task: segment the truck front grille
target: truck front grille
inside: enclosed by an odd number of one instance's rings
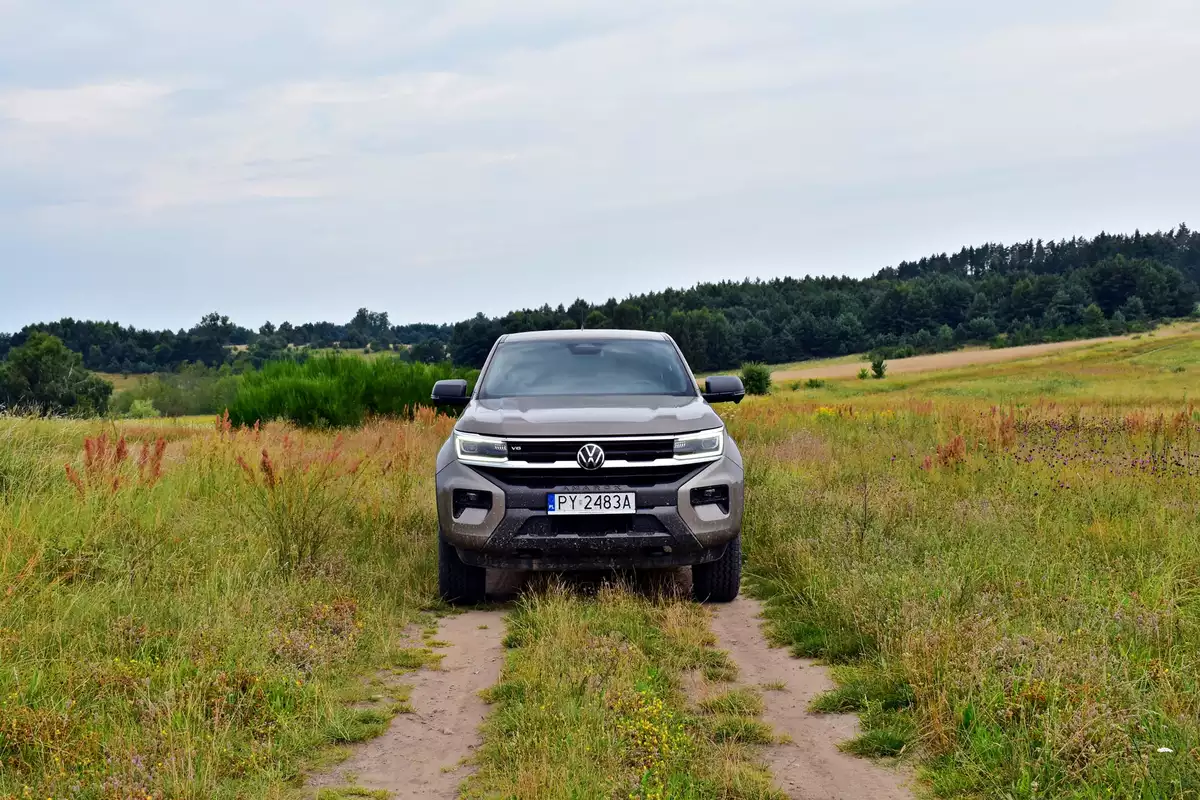
[[[691,465],[613,469],[594,471],[575,469],[540,470],[536,469],[478,467],[474,468],[501,486],[529,489],[570,489],[578,491],[609,490],[615,487],[640,488],[676,484],[709,465],[705,464],[699,466]]]
[[[536,464],[560,462],[574,462],[580,449],[586,441],[538,440],[509,440],[509,461]],[[646,462],[673,457],[673,438],[659,439],[621,440],[607,440],[599,439],[595,442],[602,448],[607,461]]]

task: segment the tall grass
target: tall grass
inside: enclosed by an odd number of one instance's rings
[[[1192,797],[1200,795],[1200,496],[1200,413],[1189,404],[1192,385],[1176,367],[1193,362],[1200,337],[1113,347],[1082,355],[898,380],[902,389],[833,381],[827,388],[748,402],[727,414],[750,471],[745,532],[751,589],[766,598],[772,635],[796,652],[838,663],[839,690],[816,705],[823,710],[862,712],[866,731],[847,748],[866,754],[908,753],[918,760],[933,794],[948,797]]]
[[[450,378],[472,378],[474,373],[444,364],[431,365],[401,361],[394,358],[365,359],[325,354],[300,363],[290,360],[269,362],[259,371],[243,375],[229,410],[230,419],[236,426],[275,420],[285,420],[304,427],[345,427],[361,425],[370,416],[410,417],[416,409],[427,405],[435,381]]]
[[[181,427],[162,438],[162,427],[0,418],[0,771],[0,798],[219,798],[283,796],[305,757],[321,745],[357,738],[369,729],[359,717],[380,712],[349,707],[362,672],[402,660],[398,632],[434,600],[436,520],[428,464],[452,421],[422,409],[411,422],[376,422],[337,439],[276,424],[247,429]],[[331,479],[304,486],[314,503],[328,505],[316,532],[304,520],[262,524],[263,475],[249,481],[242,464],[259,465],[265,449],[287,479],[305,463],[331,464]],[[321,537],[318,547],[287,555],[296,534]]]

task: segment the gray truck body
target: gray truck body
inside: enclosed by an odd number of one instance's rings
[[[467,399],[453,432],[438,454],[436,468],[437,507],[443,558],[477,569],[576,570],[677,567],[711,564],[726,556],[731,542],[737,542],[740,575],[740,535],[744,495],[742,458],[722,421],[687,375],[694,393],[541,395],[490,397],[481,392],[498,351],[511,343],[537,341],[602,348],[610,341],[656,340],[669,343],[686,372],[686,362],[672,340],[661,332],[603,331],[559,331],[509,335],[498,340],[482,371],[474,395]],[[548,512],[548,497],[560,493],[633,493],[637,499],[634,513],[558,517]],[[679,456],[677,440],[694,441],[697,434],[713,452]],[[478,440],[498,456],[473,456],[462,451]]]

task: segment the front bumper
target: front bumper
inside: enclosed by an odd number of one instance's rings
[[[743,508],[743,471],[739,462],[727,454],[717,461],[672,472],[619,474],[591,473],[585,477],[470,467],[450,458],[437,474],[437,501],[441,534],[454,546],[465,563],[487,567],[533,570],[559,570],[666,567],[691,565],[715,560],[723,556],[726,544],[740,532]],[[556,491],[630,491],[636,494],[636,514],[575,517],[548,516],[547,495]],[[491,509],[466,508],[453,515],[454,489],[491,493]],[[728,489],[728,507],[691,504],[691,489],[721,485]]]

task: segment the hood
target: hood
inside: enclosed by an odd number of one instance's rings
[[[580,436],[641,436],[680,434],[722,427],[722,420],[701,397],[682,397],[666,395],[615,395],[611,396],[555,396],[473,400],[464,410],[455,427],[458,431],[505,437]]]

